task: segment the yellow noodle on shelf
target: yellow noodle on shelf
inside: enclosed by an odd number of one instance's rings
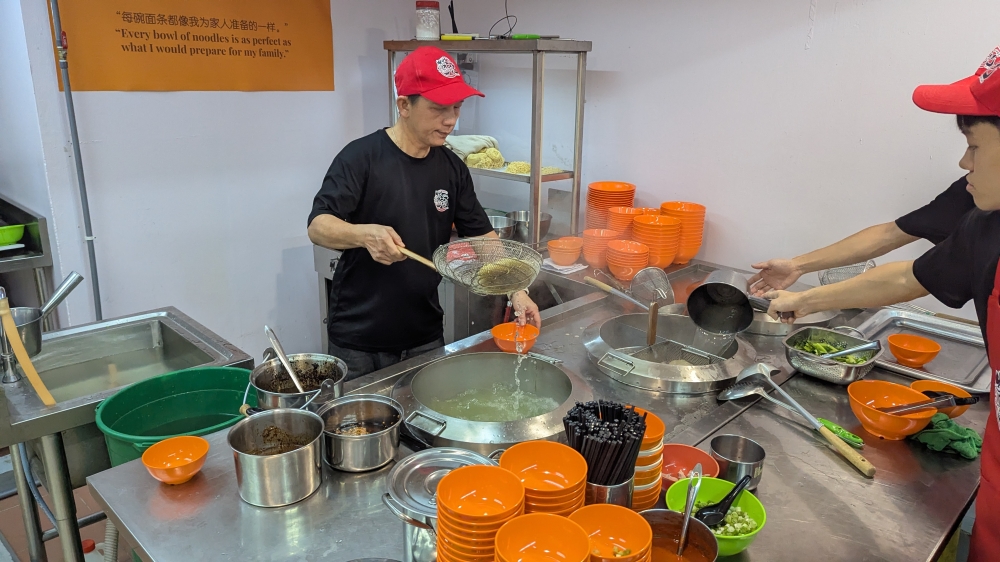
[[[514,161],[507,164],[506,172],[517,174],[528,174],[532,171],[529,162],[518,161]],[[543,166],[541,170],[542,175],[554,174],[564,172],[561,168],[549,166]]]

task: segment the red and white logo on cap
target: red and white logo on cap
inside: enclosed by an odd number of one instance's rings
[[[980,67],[979,80],[981,84],[992,75],[997,68],[1000,68],[1000,46],[998,46],[989,54]]]
[[[460,74],[457,70],[452,60],[448,56],[444,56],[437,59],[436,64],[438,72],[446,78],[452,79],[460,76]]]

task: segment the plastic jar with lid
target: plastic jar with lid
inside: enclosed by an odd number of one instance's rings
[[[417,17],[416,32],[416,39],[421,40],[440,40],[440,6],[438,1],[417,0],[416,3],[416,13]]]

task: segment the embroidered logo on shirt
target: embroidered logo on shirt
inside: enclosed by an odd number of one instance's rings
[[[437,69],[440,74],[446,78],[455,78],[460,76],[453,62],[449,57],[444,56],[436,60]]]
[[[983,71],[978,78],[981,84],[992,75],[1000,66],[1000,45],[991,52],[982,64],[980,68],[984,70]]]
[[[440,212],[446,212],[449,208],[449,193],[445,190],[436,190],[434,196],[433,201],[436,209]]]

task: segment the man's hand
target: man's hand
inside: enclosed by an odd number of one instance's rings
[[[761,270],[749,279],[750,290],[756,296],[762,296],[766,293],[785,289],[793,284],[798,280],[802,273],[795,265],[793,260],[781,259],[774,259],[752,265],[753,269]]]
[[[511,300],[514,310],[516,323],[522,326],[529,323],[540,329],[541,327],[540,313],[538,307],[532,300],[525,291],[520,291],[511,296]]]
[[[387,265],[404,260],[406,256],[399,251],[399,247],[405,247],[404,243],[392,227],[374,224],[357,225],[361,232],[360,241],[369,252],[374,260],[381,264]]]
[[[770,304],[767,314],[776,320],[790,324],[794,322],[796,318],[800,318],[817,311],[811,310],[805,297],[808,292],[800,293],[781,291],[772,291],[763,295],[763,297],[770,300]]]

